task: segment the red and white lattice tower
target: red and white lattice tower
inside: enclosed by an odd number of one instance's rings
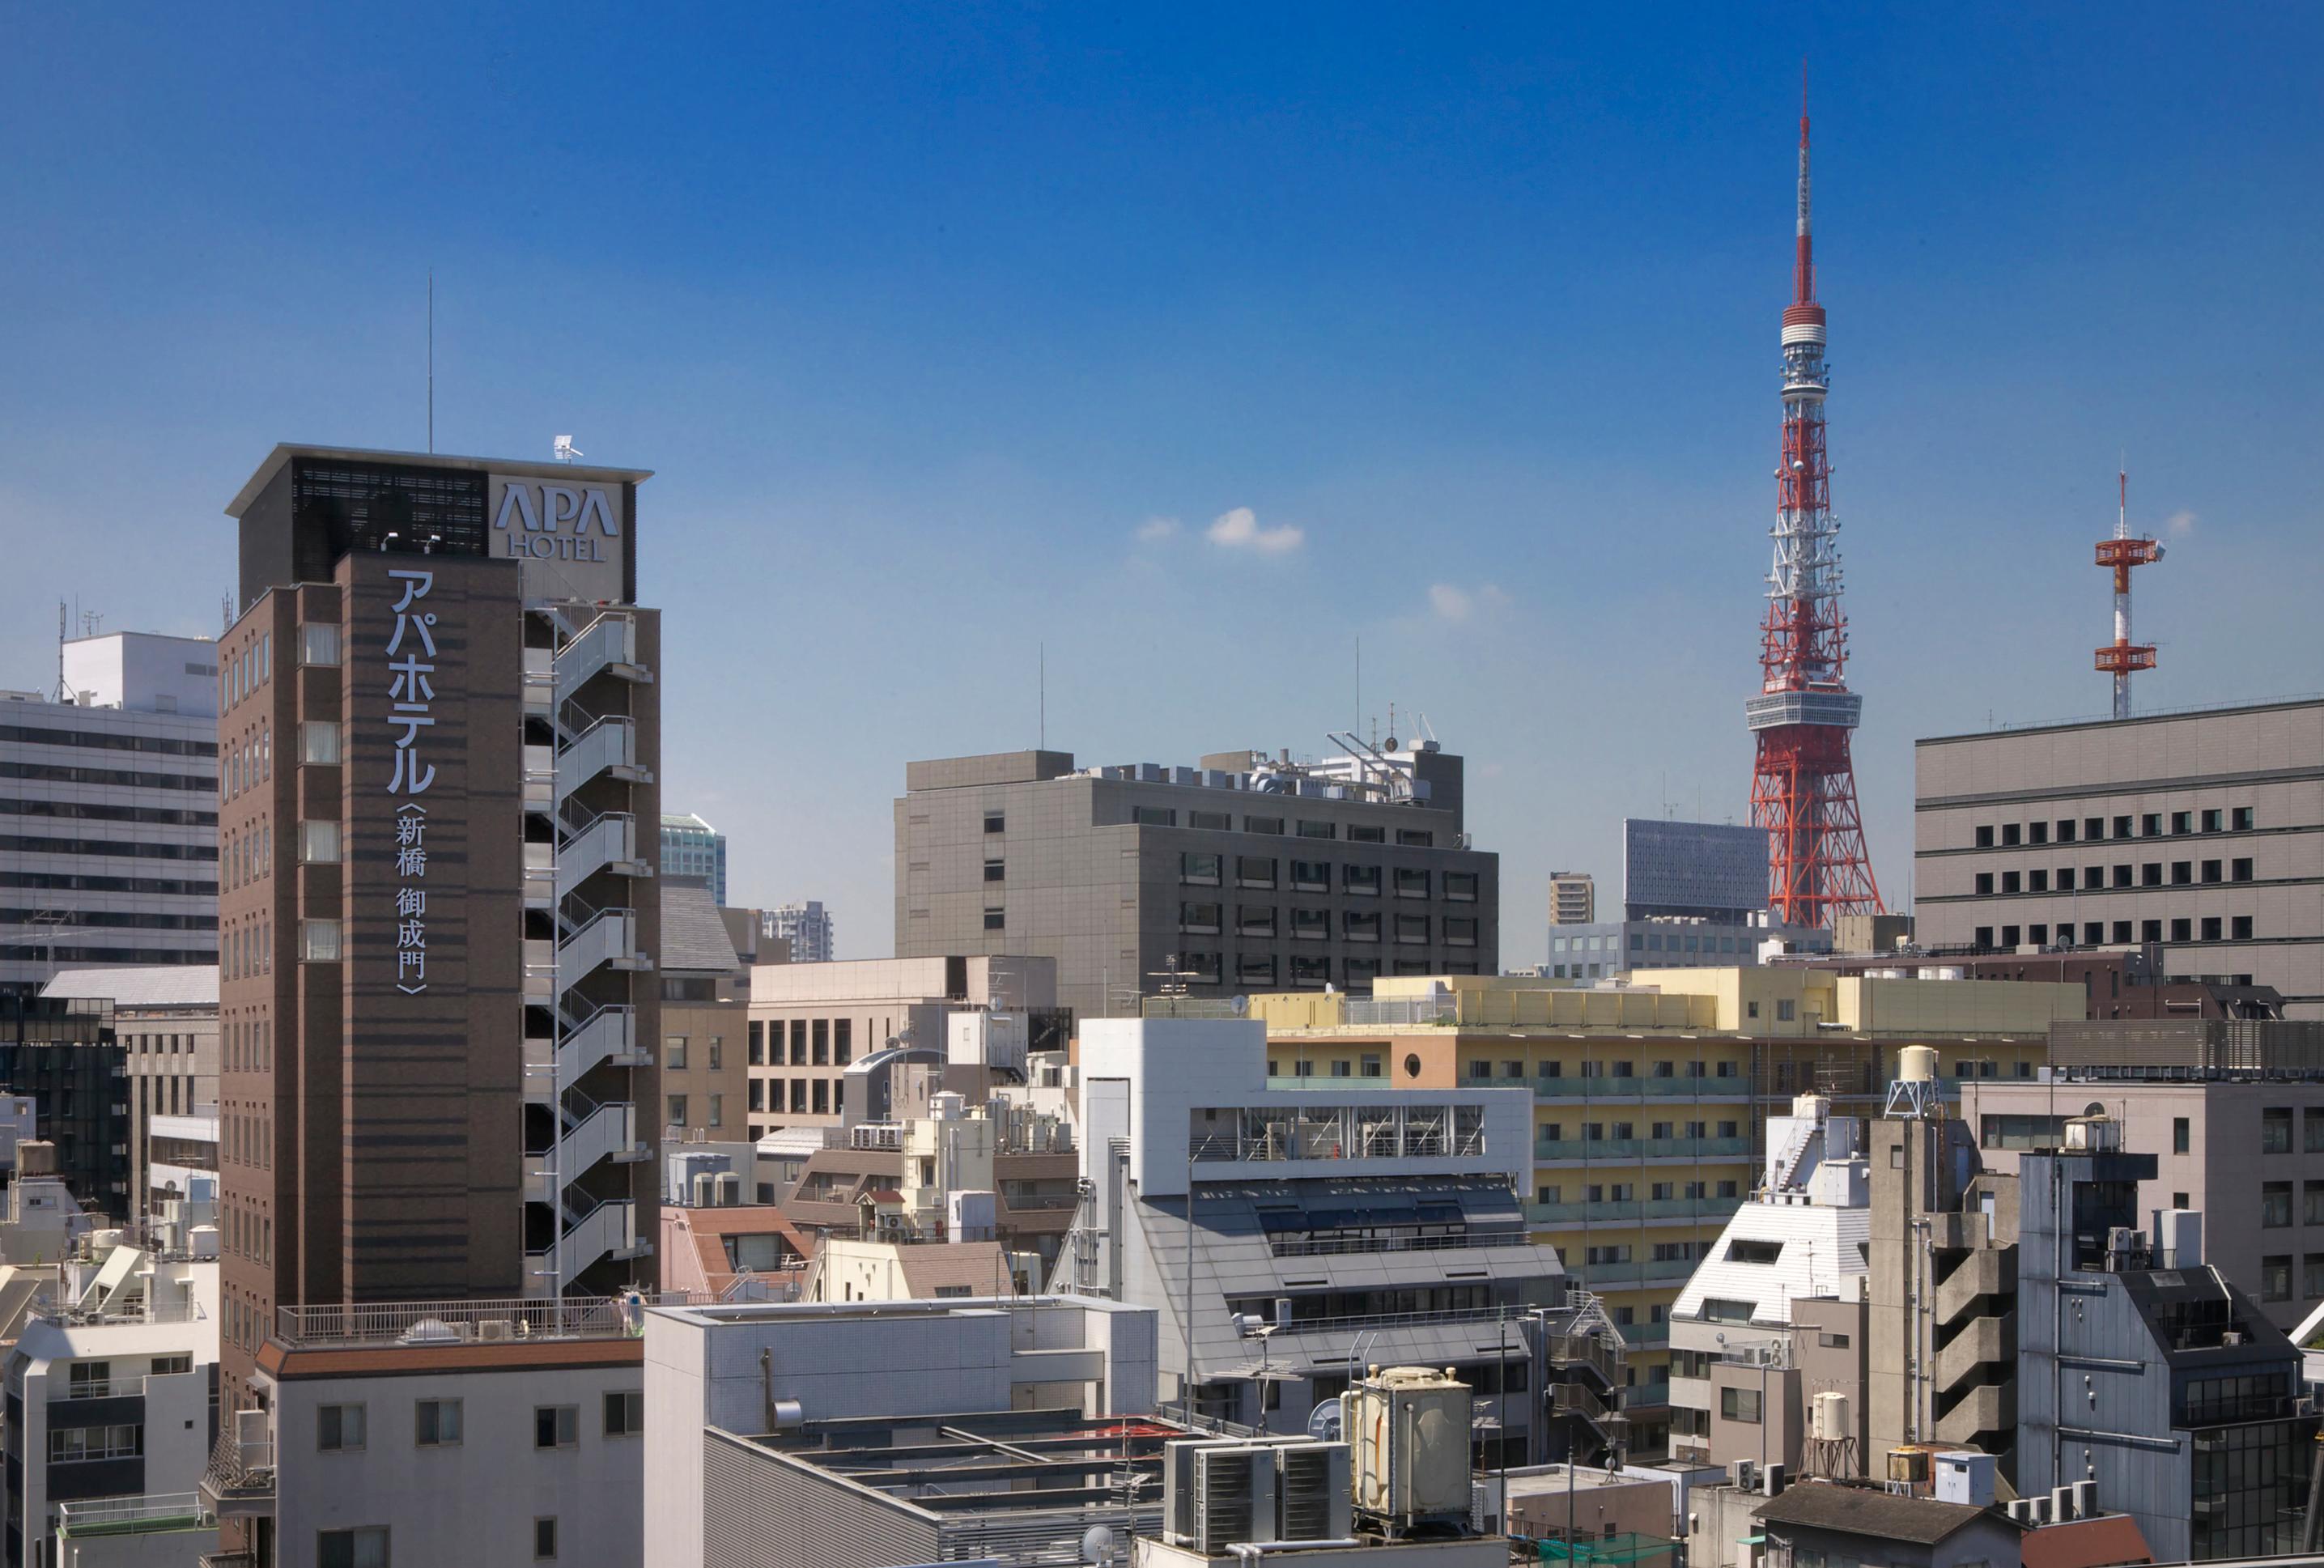
[[[1783,315],[1784,410],[1777,516],[1763,633],[1763,691],[1747,704],[1747,721],[1757,741],[1752,821],[1770,832],[1769,908],[1777,921],[1828,928],[1842,914],[1880,912],[1882,906],[1864,839],[1852,770],[1849,735],[1860,720],[1861,698],[1846,687],[1847,622],[1840,604],[1842,574],[1830,495],[1824,412],[1828,383],[1825,311],[1815,300],[1810,221],[1809,125],[1803,104],[1799,153],[1797,234],[1794,299]]]
[[[2155,668],[2156,646],[2132,643],[2131,569],[2159,560],[2165,552],[2153,538],[2135,538],[2130,535],[2126,517],[2126,467],[2118,473],[2119,503],[2117,524],[2113,537],[2097,544],[2096,564],[2113,572],[2115,641],[2096,650],[2096,669],[2113,676],[2113,716],[2119,721],[2131,716],[2131,674]]]

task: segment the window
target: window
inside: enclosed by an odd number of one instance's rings
[[[1990,895],[1995,891],[1994,874],[1989,872],[1975,872],[1974,884],[1974,891],[1980,895]]]
[[[1277,910],[1271,906],[1238,906],[1236,927],[1239,935],[1260,937],[1274,937],[1277,930]]]
[[[2178,1154],[2190,1153],[2190,1120],[2186,1117],[2173,1118],[2172,1130],[2172,1152]]]
[[[1215,886],[1220,884],[1222,857],[1213,853],[1181,853],[1181,881],[1192,885]]]
[[[2200,881],[2207,884],[2216,884],[2225,881],[2224,862],[2220,860],[2214,859],[2200,862]]]
[[[2261,1300],[2270,1303],[2287,1301],[2292,1298],[2292,1259],[2290,1255],[2269,1255],[2262,1258],[2260,1273]]]
[[[1331,868],[1328,862],[1295,860],[1291,863],[1291,881],[1295,890],[1328,892],[1331,889]]]
[[[2163,830],[2163,818],[2160,813],[2142,814],[2140,822],[2142,836],[2150,837],[2162,835]]]
[[[318,1452],[359,1452],[365,1447],[365,1407],[358,1403],[318,1406]]]
[[[336,765],[341,761],[341,733],[337,724],[307,720],[300,725],[300,760],[303,763],[318,765]]]
[[[1231,831],[1232,824],[1231,813],[1205,810],[1189,810],[1189,826],[1195,830],[1220,831]]]
[[[535,1560],[554,1560],[558,1555],[558,1522],[555,1517],[540,1517],[535,1518],[533,1528],[533,1555]]]
[[[2246,882],[2254,880],[2254,863],[2251,858],[2235,858],[2230,862],[2230,879],[2237,882]]]
[[[543,1450],[577,1446],[577,1407],[571,1406],[536,1407],[535,1416],[535,1448]]]
[[[1788,999],[1778,1000],[1776,1006],[1777,1021],[1795,1021],[1796,1006],[1794,1001]]]
[[[309,623],[300,628],[300,662],[305,666],[335,667],[341,663],[339,627],[333,623]]]
[[[687,1123],[688,1108],[687,1096],[684,1094],[671,1094],[667,1096],[668,1105],[667,1126],[680,1127]]]
[[[982,829],[985,834],[991,835],[1002,834],[1005,830],[1005,813],[998,811],[989,811],[983,814]]]
[[[1478,899],[1478,877],[1476,872],[1447,872],[1443,875],[1444,896],[1448,900],[1473,902]]]
[[[1237,984],[1244,986],[1272,986],[1277,982],[1277,964],[1274,955],[1244,954],[1238,956],[1236,966]]]
[[[2291,1153],[2292,1113],[2291,1108],[2267,1108],[2263,1111],[2261,1152],[2264,1155]]]
[[[2129,863],[2114,865],[2112,872],[2112,885],[2117,889],[2126,889],[2134,886],[2134,869]]]
[[[1213,934],[1220,932],[1222,927],[1222,905],[1211,902],[1185,902],[1181,904],[1178,926],[1182,932]]]
[[[2056,825],[2056,841],[2061,844],[2073,843],[2075,839],[2077,825],[2073,819],[2060,819]]]
[[[2230,813],[2231,827],[2236,831],[2251,831],[2255,825],[2254,809],[2248,807],[2233,807]]]
[[[983,862],[983,881],[987,882],[1001,882],[1005,881],[1005,861],[1001,859],[988,859]]]
[[[687,1065],[687,1051],[688,1037],[682,1035],[666,1036],[665,1067],[670,1070],[685,1070]]]
[[[2217,833],[2224,830],[2224,813],[2220,809],[2213,808],[2201,811],[2201,830],[2206,833]]]
[[[1430,875],[1425,869],[1398,868],[1395,873],[1395,893],[1397,898],[1428,898],[1430,891]]]
[[[2049,879],[2047,871],[2043,869],[2036,869],[2027,872],[2027,890],[2034,892],[2043,892],[2049,890]]]
[[[1285,821],[1282,817],[1264,816],[1247,816],[1244,820],[1244,830],[1250,833],[1279,835],[1285,832]]]
[[[141,1456],[143,1450],[143,1425],[129,1424],[50,1431],[49,1457],[51,1463],[69,1463]]]
[[[2048,840],[2049,826],[2046,821],[2036,821],[2030,824],[2028,829],[2028,843],[2037,845],[2045,844]]]
[[[2101,817],[2084,818],[2082,837],[2088,841],[2102,840],[2105,835],[2105,819]]]
[[[2140,938],[2141,942],[2160,943],[2163,938],[2163,921],[2158,918],[2140,921]]]
[[[1337,836],[1335,825],[1330,822],[1302,819],[1297,822],[1296,832],[1299,837],[1313,839],[1333,839]]]
[[[1343,915],[1343,935],[1348,941],[1376,943],[1380,940],[1381,927],[1380,914],[1349,911]]]
[[[2223,933],[2221,918],[2217,917],[2209,917],[2201,918],[2199,929],[2200,941],[2214,942],[2221,940]]]
[[[1277,886],[1277,860],[1268,857],[1239,856],[1236,861],[1236,873],[1238,885],[1248,888],[1272,890]]]
[[[316,1562],[318,1568],[390,1568],[390,1532],[384,1526],[318,1532]]]
[[[993,931],[1005,929],[1005,908],[988,907],[983,909],[983,930]]]
[[[1433,831],[1422,829],[1400,828],[1397,831],[1396,841],[1400,847],[1433,847]]]
[[[2252,939],[2254,935],[2253,918],[2248,916],[2236,916],[2230,918],[2229,934],[2232,940],[2247,941]]]
[[[1382,1059],[1379,1055],[1368,1054],[1360,1057],[1360,1075],[1366,1078],[1378,1078],[1382,1076]]]
[[[723,1127],[723,1093],[712,1093],[707,1096],[707,1112],[705,1125],[712,1130]]]
[[[156,1356],[152,1359],[149,1370],[149,1376],[159,1377],[184,1374],[191,1371],[193,1364],[190,1353]]]
[[[300,922],[300,959],[304,962],[337,962],[341,956],[341,923],[335,919],[307,919]]]
[[[1349,825],[1345,836],[1349,842],[1380,844],[1386,844],[1386,830],[1381,826]]]
[[[1993,945],[1993,927],[1979,927],[1975,928],[1973,935],[1973,945],[1979,950],[1990,948]],[[1757,1016],[1757,1004],[1754,1002],[1749,1004],[1752,1016]]]
[[[1381,890],[1381,872],[1379,867],[1347,865],[1342,868],[1342,882],[1345,892],[1358,896],[1379,897]]]
[[[1427,916],[1398,914],[1396,918],[1396,941],[1400,944],[1426,944],[1429,934],[1429,921]]]
[[[2193,940],[2192,919],[2188,918],[2180,918],[2171,920],[2171,940],[2177,944]]]
[[[2014,871],[2001,872],[2001,890],[2005,893],[2015,893],[2023,890],[2020,872]]]
[[[2002,843],[2004,846],[2017,846],[2021,842],[2021,827],[2015,824],[2008,824],[2002,826]]]
[[[1994,847],[1994,827],[1988,825],[1976,826],[1974,842],[1975,847],[1983,848]]]
[[[2162,862],[2144,862],[2141,867],[2141,886],[2158,887],[2163,885],[2163,866]]]
[[[2324,1181],[2310,1181],[2304,1183],[2303,1196],[2302,1224],[2311,1226],[2324,1226]]]
[[[1329,938],[1331,931],[1330,915],[1328,910],[1294,909],[1291,913],[1290,934],[1295,940],[1321,940]]]
[[[2194,880],[2192,862],[2175,862],[2171,864],[2171,881],[2172,885],[2190,885]]]
[[[417,1446],[454,1446],[462,1443],[462,1402],[457,1399],[423,1399],[415,1402],[415,1443]]]
[[[2307,1152],[2324,1152],[2324,1108],[2310,1107],[2304,1111],[2302,1122],[2303,1139],[2303,1149]]]
[[[604,1434],[610,1437],[638,1434],[642,1429],[642,1392],[638,1390],[607,1392],[604,1397]]]
[[[2193,832],[2193,814],[2189,811],[2179,811],[2171,814],[2171,831],[2174,835],[2188,834]]]
[[[2290,1181],[2263,1182],[2261,1197],[2260,1223],[2263,1228],[2289,1228],[2292,1222],[2292,1185]]]
[[[1175,808],[1146,806],[1138,806],[1132,807],[1131,819],[1136,825],[1171,827],[1176,826],[1176,813]]]

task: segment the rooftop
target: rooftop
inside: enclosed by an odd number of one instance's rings
[[[1809,1480],[1792,1486],[1755,1510],[1755,1517],[1770,1525],[1791,1525],[1915,1544],[1934,1545],[1981,1518],[2018,1527],[2003,1514],[1990,1508],[1896,1494],[1871,1487]]]
[[[217,1008],[219,999],[219,967],[215,964],[161,964],[60,970],[41,991],[43,997],[111,1000],[117,1010],[142,1008]]]
[[[238,519],[279,471],[293,459],[310,458],[518,475],[536,478],[556,478],[608,484],[639,483],[652,477],[652,471],[531,459],[471,457],[281,442],[273,447],[225,510],[226,515]]]
[[[632,1339],[642,1333],[641,1318],[619,1299],[605,1297],[549,1299],[525,1297],[278,1307],[273,1340],[294,1351],[352,1347],[441,1346],[506,1341],[529,1342]],[[653,1305],[651,1293],[641,1293],[641,1305]]]

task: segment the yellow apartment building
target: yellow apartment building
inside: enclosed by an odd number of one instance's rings
[[[1802,968],[1764,966],[1631,971],[1626,985],[1585,988],[1541,977],[1383,977],[1370,997],[1305,992],[1251,996],[1250,1012],[1268,1024],[1268,1078],[1274,1087],[1326,1087],[1331,1079],[1382,1079],[1397,1087],[1497,1084],[1531,1089],[1535,1098],[1535,1161],[1528,1212],[1536,1239],[1555,1247],[1569,1273],[1600,1297],[1629,1342],[1631,1453],[1644,1458],[1667,1452],[1669,1305],[1740,1203],[1760,1184],[1766,1115],[1787,1113],[1794,1095],[1813,1090],[1831,1096],[1837,1115],[1877,1116],[1903,1047],[1923,1044],[1938,1050],[1950,1093],[1965,1079],[2034,1078],[2045,1059],[2050,1023],[2086,1016],[2080,985],[1877,974],[1844,975]]]

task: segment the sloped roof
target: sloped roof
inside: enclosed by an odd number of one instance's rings
[[[1671,1306],[1673,1317],[1699,1318],[1705,1298],[1753,1302],[1753,1322],[1788,1323],[1792,1300],[1829,1296],[1840,1291],[1843,1281],[1868,1272],[1863,1245],[1869,1241],[1869,1210],[1807,1204],[1774,1204],[1755,1200],[1740,1206]],[[1742,1262],[1730,1258],[1735,1241],[1780,1242],[1781,1251],[1774,1263]]]
[[[118,1008],[217,1007],[219,998],[219,970],[217,964],[172,964],[62,969],[42,989],[43,997],[108,999]]]
[[[1926,1498],[1898,1495],[1866,1487],[1805,1481],[1791,1487],[1755,1510],[1755,1517],[1768,1524],[1789,1525],[1868,1536],[1888,1540],[1932,1545],[1983,1518],[2019,1527],[2005,1515],[1989,1508]]]
[[[659,880],[661,917],[660,951],[656,955],[659,968],[665,972],[689,972],[727,974],[742,966],[711,891],[697,881],[666,878]]]
[[[2024,1568],[2119,1568],[2123,1565],[2153,1563],[2152,1553],[2133,1517],[2117,1513],[2038,1527],[2025,1536],[2021,1545]]]

